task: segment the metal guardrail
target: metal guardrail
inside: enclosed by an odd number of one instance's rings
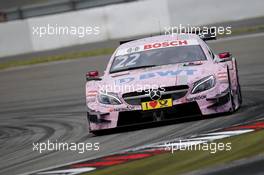
[[[47,3],[44,4],[30,5],[9,9],[3,12],[0,12],[0,22],[15,20],[28,18],[33,17],[46,15],[60,13],[71,11],[88,8],[92,8],[102,6],[113,4],[130,2],[133,1],[137,1],[135,0],[61,0]]]

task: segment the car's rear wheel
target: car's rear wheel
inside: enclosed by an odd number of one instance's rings
[[[236,89],[237,101],[237,105],[236,110],[239,109],[240,105],[241,107],[242,101],[242,94],[239,80],[238,73],[238,68],[236,60],[235,61],[236,77],[237,85]]]
[[[242,103],[242,95],[240,86],[238,83],[237,89],[238,103],[239,107],[238,105],[239,108]]]
[[[235,110],[235,106],[233,93],[231,81],[230,74],[228,67],[227,68],[228,77],[229,89],[229,98],[231,105],[229,111],[231,113],[233,113]]]
[[[242,103],[242,94],[240,84],[238,75],[238,71],[237,62],[235,62],[236,70],[236,75],[237,85],[237,89],[238,103],[239,107],[238,105],[238,109]]]
[[[232,89],[230,87],[229,96],[229,97],[231,105],[229,112],[230,110],[230,113],[233,113],[235,111],[235,107],[234,98],[232,93]]]

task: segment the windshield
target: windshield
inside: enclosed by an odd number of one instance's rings
[[[172,47],[143,51],[129,54],[117,56],[115,57],[110,69],[110,73],[118,72],[123,71],[129,70],[146,67],[158,66],[162,65],[173,64],[198,61],[205,60],[206,60],[206,57],[202,49],[199,45],[189,45],[191,46]]]

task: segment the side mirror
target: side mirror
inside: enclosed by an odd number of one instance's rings
[[[97,76],[99,76],[99,72],[95,70],[96,71],[90,71],[86,73],[86,79],[87,81],[94,80],[100,80],[102,79]]]
[[[218,55],[220,59],[231,57],[231,56],[230,52],[222,52],[224,53],[219,53]]]
[[[231,59],[232,56],[230,52],[222,52],[224,53],[219,53],[218,56],[219,57],[221,61],[227,61],[231,60]]]

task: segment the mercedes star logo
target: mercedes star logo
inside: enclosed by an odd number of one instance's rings
[[[160,99],[162,95],[160,91],[161,90],[155,89],[151,89],[153,90],[149,91],[149,95],[152,101],[153,100],[159,100]]]

